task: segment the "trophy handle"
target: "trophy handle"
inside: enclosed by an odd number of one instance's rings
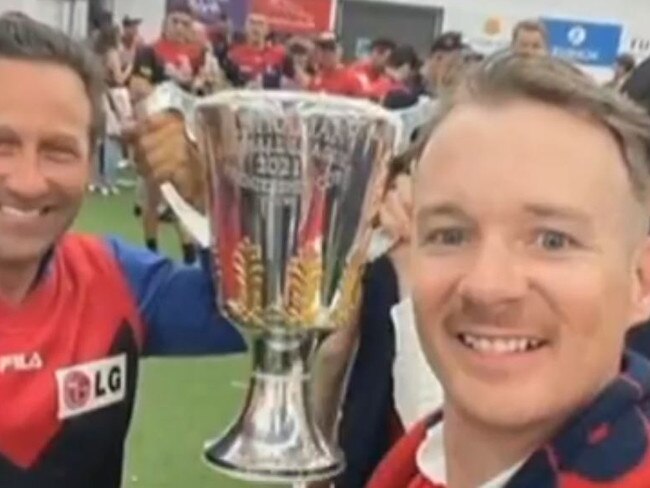
[[[157,86],[144,102],[144,113],[148,116],[167,111],[177,111],[183,116],[185,123],[185,133],[191,143],[196,143],[195,116],[196,99],[182,90],[176,83],[169,81]],[[211,243],[209,223],[207,217],[196,210],[182,197],[171,183],[167,182],[161,185],[161,193],[185,229],[203,247],[209,247]]]
[[[167,111],[175,111],[180,113],[184,117],[186,135],[191,142],[196,143],[195,116],[196,98],[182,90],[175,82],[167,81],[156,86],[150,95],[144,101],[144,113],[149,116]]]
[[[195,240],[201,247],[206,248],[211,245],[210,228],[208,218],[198,211],[183,199],[174,186],[170,183],[165,183],[160,186],[161,193],[185,229]]]

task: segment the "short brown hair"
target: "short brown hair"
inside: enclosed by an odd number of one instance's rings
[[[89,135],[91,142],[91,147],[96,148],[95,142],[103,130],[104,116],[102,99],[105,88],[102,67],[92,52],[82,44],[78,43],[62,32],[32,19],[23,14],[8,13],[0,17],[0,58],[39,62],[54,63],[67,67],[76,73],[82,80],[92,109],[92,119]]]
[[[513,29],[512,34],[512,42],[514,43],[518,36],[521,31],[537,32],[541,34],[545,44],[548,44],[548,32],[544,23],[538,20],[532,19],[527,19],[521,21],[517,23]]]
[[[624,159],[634,194],[647,210],[650,202],[650,118],[644,110],[633,102],[615,91],[598,85],[595,81],[568,62],[552,57],[525,57],[505,52],[493,56],[466,73],[460,84],[452,94],[442,100],[431,128],[441,123],[455,107],[462,104],[475,102],[495,105],[505,101],[519,98],[530,99],[554,106],[575,114],[587,116],[608,129],[618,144]]]

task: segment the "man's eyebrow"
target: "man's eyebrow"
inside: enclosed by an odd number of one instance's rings
[[[430,218],[439,217],[444,217],[460,219],[467,219],[469,218],[466,212],[462,210],[462,208],[455,204],[448,202],[443,202],[425,206],[417,212],[416,217],[417,221],[421,222]]]
[[[589,215],[579,210],[567,206],[544,204],[527,204],[524,208],[526,213],[541,218],[558,218],[587,224],[591,222]]]
[[[43,138],[43,144],[47,145],[58,144],[75,147],[76,149],[79,145],[79,141],[78,138],[69,134],[61,133],[48,133]]]
[[[0,139],[4,141],[9,141],[16,142],[20,141],[20,137],[18,133],[13,129],[9,126],[0,124]]]

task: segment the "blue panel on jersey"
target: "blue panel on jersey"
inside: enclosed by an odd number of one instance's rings
[[[242,337],[235,327],[225,318],[219,314],[215,305],[213,284],[210,271],[200,267],[181,266],[169,259],[145,249],[133,246],[117,238],[107,238],[107,242],[124,272],[132,289],[146,328],[144,355],[196,355],[240,352],[245,350],[245,344]]]

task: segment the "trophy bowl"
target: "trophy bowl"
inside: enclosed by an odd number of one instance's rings
[[[400,129],[400,122],[389,112],[370,102],[310,93],[231,90],[195,102],[190,132],[205,164],[208,192],[207,215],[218,304],[222,313],[240,328],[248,339],[252,361],[252,372],[245,404],[237,420],[223,434],[205,444],[204,459],[213,468],[234,477],[250,481],[285,483],[302,483],[333,478],[344,469],[344,458],[331,433],[316,419],[313,390],[319,386],[313,369],[323,342],[355,321],[362,276],[372,233],[372,223],[384,188],[387,169]],[[176,105],[186,112],[187,100]]]

